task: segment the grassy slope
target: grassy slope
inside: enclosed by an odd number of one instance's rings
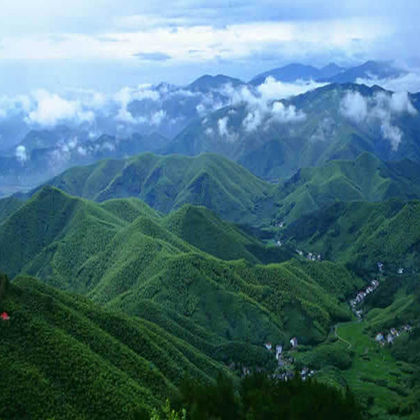
[[[28,277],[21,277],[14,281],[0,300],[0,309],[8,312],[11,318],[8,322],[3,321],[0,326],[2,339],[0,343],[2,358],[0,362],[2,375],[5,385],[0,397],[0,417],[5,418],[24,418],[27,414],[33,418],[99,418],[105,415],[109,418],[133,418],[159,405],[180,381],[185,373],[207,381],[223,367],[186,342],[145,319],[128,317],[122,314],[108,312],[84,298],[59,291]]]
[[[86,294],[95,301],[132,314],[140,314],[144,300],[152,302],[167,311],[178,313],[200,326],[209,329],[224,339],[246,341],[259,345],[266,339],[285,341],[289,335],[299,334],[302,341],[319,340],[325,335],[333,319],[347,319],[349,314],[338,301],[343,298],[343,292],[331,293],[319,273],[310,272],[311,264],[292,262],[262,266],[253,266],[244,261],[230,262],[213,257],[197,249],[167,229],[158,214],[132,200],[116,200],[101,205],[69,196],[51,187],[45,187],[0,227],[0,268],[12,276],[22,273],[34,275],[57,287]],[[325,263],[318,266],[325,267],[326,276],[335,276],[348,294],[359,282],[342,269]],[[226,246],[222,241],[220,249]]]

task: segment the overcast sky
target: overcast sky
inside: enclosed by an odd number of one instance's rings
[[[220,72],[246,79],[261,71],[296,61],[321,65],[334,61],[340,64],[358,63],[366,59],[395,60],[409,66],[420,66],[418,43],[420,32],[418,21],[420,14],[420,1],[416,0],[341,0],[263,0],[165,1],[121,0],[1,0],[0,27],[0,93],[16,93],[38,88],[59,89],[79,87],[112,91],[121,86],[143,83],[156,83],[163,80],[174,83],[186,83],[204,73],[216,74]]]

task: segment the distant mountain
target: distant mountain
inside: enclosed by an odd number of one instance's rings
[[[321,68],[320,69],[320,78],[330,78],[336,76],[345,71],[346,71],[346,68],[336,65],[338,64],[333,63],[329,63],[329,64]]]
[[[299,80],[306,81],[312,80],[315,81],[333,83],[354,83],[359,79],[383,79],[396,78],[406,73],[391,62],[372,61],[371,60],[360,65],[348,68],[340,67],[333,62],[321,68],[314,67],[314,66],[297,63],[290,64],[283,67],[273,69],[262,73],[254,77],[249,83],[255,86],[262,84],[267,77],[271,77],[278,81],[292,83]]]
[[[325,74],[318,79],[322,81],[327,81],[331,83],[355,83],[359,79],[383,79],[396,78],[406,73],[406,72],[389,62],[367,61],[361,65],[353,67],[335,74],[327,76]]]
[[[315,81],[327,79],[334,77],[345,71],[345,68],[339,66],[334,63],[331,63],[321,68],[314,67],[314,66],[296,63],[292,63],[283,67],[273,69],[262,73],[254,77],[249,83],[255,86],[263,84],[267,77],[271,77],[278,81],[292,83],[299,80],[306,81]]]
[[[178,135],[166,148],[167,153],[180,153],[188,155],[195,155],[205,152],[218,153],[240,163],[258,176],[271,180],[290,176],[300,168],[321,165],[329,160],[342,159],[355,159],[361,153],[366,151],[374,154],[383,160],[401,160],[405,158],[415,161],[420,161],[420,144],[419,140],[420,122],[418,103],[415,96],[394,95],[380,88],[354,84],[331,84],[289,99],[270,102],[243,100],[240,104],[221,109],[200,120],[196,120]]]
[[[233,87],[237,87],[246,84],[238,79],[220,74],[215,76],[207,75],[202,76],[197,79],[193,82],[185,87],[185,89],[195,92],[208,93],[215,90],[220,89],[228,85]]]
[[[340,102],[331,97],[317,98],[309,95],[305,104],[296,97],[291,97],[296,88],[289,87],[290,93],[279,91],[277,99],[274,92],[266,92],[267,86],[260,86],[268,76],[287,83],[315,81],[334,84],[336,90],[341,91],[340,85],[365,79],[377,79],[397,77],[405,73],[390,63],[369,61],[361,65],[346,70],[332,62],[322,68],[296,63],[262,73],[249,83],[224,75],[205,75],[185,86],[176,86],[166,83],[150,86],[125,87],[111,97],[80,99],[81,118],[59,119],[50,126],[41,120],[37,122],[37,102],[28,97],[27,107],[20,105],[0,121],[0,134],[2,141],[0,148],[0,196],[19,191],[25,191],[71,166],[91,163],[106,157],[119,158],[143,152],[176,153],[192,155],[204,152],[219,153],[244,164],[257,175],[271,180],[290,175],[301,167],[315,165],[324,160],[325,155],[319,143],[309,147],[315,150],[300,153],[301,163],[288,154],[294,143],[300,150],[304,140],[330,138],[336,144],[336,133],[341,132],[343,143],[352,130],[356,141],[350,141],[357,151],[334,150],[333,158],[355,158],[361,149],[373,152],[376,146],[365,148],[355,145],[360,139],[365,143],[366,130],[354,130],[355,123],[348,126],[348,120],[343,123]],[[370,137],[388,136],[398,143],[408,134],[392,124],[392,118],[380,124],[379,113],[373,118],[369,118]],[[417,159],[417,146],[409,145],[409,150],[396,155],[396,159],[408,158]],[[290,98],[282,102],[286,106],[283,110],[278,100],[275,107],[276,115],[270,115],[273,101],[286,96]],[[386,160],[394,159],[394,152],[377,155]],[[413,138],[418,127],[411,127],[409,136]],[[413,104],[418,107],[418,97],[412,95]],[[29,118],[28,109],[31,109],[34,121]],[[298,89],[310,89],[309,84]],[[77,94],[67,99],[73,101]],[[270,120],[270,128],[264,125]],[[285,125],[290,120],[296,123]],[[376,93],[373,89],[368,96]],[[100,98],[102,105],[96,103]],[[247,101],[246,107],[240,107]]]
[[[21,142],[4,156],[0,156],[0,166],[2,170],[0,176],[0,185],[6,190],[13,191],[30,189],[68,168],[77,165],[88,164],[109,157],[120,158],[137,154],[146,151],[156,151],[162,148],[167,143],[167,139],[156,133],[145,135],[134,134],[128,138],[123,138],[107,135],[103,135],[91,139],[82,133],[63,127],[58,127],[52,130],[30,131]]]
[[[272,77],[278,81],[287,82],[294,82],[297,80],[316,80],[320,78],[322,74],[321,70],[313,66],[296,63],[292,63],[283,67],[273,69],[259,74],[252,79],[251,78],[250,84],[257,86],[263,83],[267,77]]]

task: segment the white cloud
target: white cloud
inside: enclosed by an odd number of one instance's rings
[[[78,154],[82,156],[86,156],[88,152],[87,152],[86,148],[82,147],[84,146],[79,146],[77,149]]]
[[[15,156],[19,162],[23,163],[27,161],[29,158],[27,153],[26,148],[24,145],[20,145],[16,147],[15,152]]]
[[[340,104],[340,112],[346,117],[358,124],[364,124],[370,126],[378,122],[383,138],[389,140],[392,150],[397,151],[403,137],[403,133],[401,129],[393,123],[393,117],[401,114],[416,115],[417,113],[408,96],[407,92],[397,92],[393,93],[379,92],[370,98],[362,96],[359,92],[347,92]]]
[[[130,124],[145,124],[147,121],[146,117],[142,116],[134,117],[128,109],[128,105],[135,100],[140,101],[144,100],[159,101],[161,97],[160,92],[152,87],[150,84],[143,84],[133,88],[129,87],[125,87],[121,89],[112,96],[112,100],[116,103],[119,109],[115,118],[118,121]],[[156,115],[152,120],[152,124],[155,125],[163,116]]]
[[[398,148],[401,142],[403,134],[399,127],[392,125],[389,119],[384,119],[381,123],[381,131],[383,135],[384,138],[389,140],[391,145],[392,150],[396,151]]]
[[[64,33],[54,37],[49,34],[14,34],[2,38],[2,57],[6,59],[126,59],[139,60],[138,55],[146,57],[157,52],[167,55],[180,62],[201,62],[206,60],[247,58],[256,53],[263,53],[274,46],[281,48],[284,56],[294,56],[328,50],[339,49],[358,52],[364,50],[363,43],[368,44],[389,35],[391,30],[382,20],[370,17],[370,19],[346,19],[310,21],[258,21],[215,26],[211,23],[189,26],[178,20],[176,27],[166,26],[135,29],[128,30],[124,28],[92,34],[86,34],[74,32]],[[355,39],[362,41],[357,43]]]
[[[357,92],[347,92],[340,104],[340,112],[346,117],[352,120],[357,123],[361,123],[366,119],[367,115],[367,101],[360,93],[356,91]]]
[[[111,151],[111,152],[115,150],[115,145],[109,142],[104,142],[101,148],[103,150]]]
[[[273,103],[271,113],[272,115],[271,120],[276,121],[283,123],[303,121],[306,117],[302,111],[297,111],[295,106],[291,105],[286,106],[281,102],[278,101]]]
[[[228,117],[224,117],[224,118],[219,119],[217,123],[218,127],[219,135],[222,137],[226,137],[230,134],[229,133],[227,126],[228,122]]]
[[[66,121],[87,122],[92,122],[95,116],[93,112],[84,110],[79,102],[66,100],[56,94],[52,94],[44,90],[40,90],[34,93],[34,97],[36,102],[35,108],[28,115],[26,119],[27,123],[32,124],[37,124],[43,126],[53,126],[60,122]]]
[[[238,133],[233,131],[229,130],[229,118],[227,115],[226,117],[220,118],[217,122],[218,132],[220,136],[221,137],[225,140],[229,142],[233,142],[237,141],[239,137]]]
[[[385,89],[396,92],[407,92],[414,93],[420,91],[420,70],[415,71],[411,71],[401,76],[396,78],[386,79],[382,79],[374,78],[366,79],[358,78],[355,83],[364,84],[370,86],[377,85],[382,87]]]
[[[403,91],[395,92],[391,95],[390,100],[390,107],[393,112],[398,113],[407,113],[411,115],[415,115],[417,113],[409,98],[408,93]],[[389,96],[386,97],[389,99]]]
[[[293,96],[298,95],[317,88],[327,85],[327,83],[321,83],[313,81],[305,81],[299,80],[294,83],[288,83],[277,81],[272,77],[268,76],[262,84],[257,87],[257,91],[260,93],[261,97],[266,100],[283,99]]]
[[[263,116],[260,110],[259,109],[255,109],[252,111],[248,112],[242,123],[243,126],[246,131],[250,132],[255,130],[262,124],[263,120]]]
[[[160,110],[152,114],[151,119],[150,121],[152,125],[158,126],[161,125],[161,124],[166,117],[166,113],[164,110]]]

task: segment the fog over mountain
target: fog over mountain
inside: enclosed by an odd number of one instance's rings
[[[252,158],[253,151],[265,149],[272,159],[286,159],[282,147],[272,150],[273,138],[280,145],[294,137],[305,136],[312,140],[334,136],[337,132],[337,121],[332,125],[332,119],[343,118],[360,128],[371,126],[371,135],[387,139],[393,151],[397,151],[404,135],[402,127],[393,123],[395,115],[415,116],[416,110],[407,94],[407,88],[416,88],[416,75],[391,63],[370,61],[359,66],[344,68],[331,63],[322,68],[293,64],[267,71],[246,82],[224,75],[204,75],[183,87],[166,83],[126,86],[111,94],[83,89],[69,89],[60,94],[44,90],[36,90],[23,95],[1,96],[0,133],[0,162],[2,169],[0,180],[3,193],[32,187],[72,165],[89,163],[108,157],[124,157],[147,151],[162,153],[175,152],[193,154],[208,151],[222,153],[243,163],[258,175],[269,178],[287,175],[301,165],[313,165],[317,159],[298,163],[295,156],[288,156],[287,170],[271,168],[267,173],[264,161],[258,167],[259,153]],[[333,112],[340,111],[336,117],[332,114],[318,117],[308,127],[308,112],[297,99],[294,104],[293,97],[335,83],[338,78],[358,84],[377,85],[396,88],[394,94],[377,94],[370,100],[351,89],[342,97]],[[207,136],[206,146],[196,147],[201,135]],[[193,133],[181,147],[180,141],[188,132]],[[196,130],[197,124],[204,125],[200,132]],[[217,142],[210,147],[209,140]],[[236,110],[244,110],[235,116]],[[410,151],[410,157],[418,156]]]

